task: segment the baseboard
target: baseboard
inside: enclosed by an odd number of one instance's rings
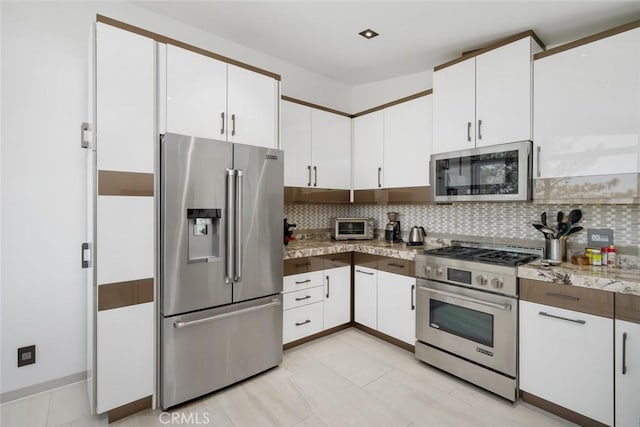
[[[283,345],[283,350],[287,350],[292,348],[314,340],[330,335],[334,333],[348,328],[352,326],[351,322],[346,324],[340,325],[320,332],[288,343]]]
[[[585,427],[606,427],[606,425],[596,420],[590,418],[561,406],[532,394],[521,390],[520,393],[522,400],[532,405],[572,422]]]
[[[83,371],[63,377],[36,384],[22,388],[5,392],[0,394],[0,403],[4,403],[23,398],[39,393],[45,392],[56,388],[86,380],[87,378],[87,371]]]

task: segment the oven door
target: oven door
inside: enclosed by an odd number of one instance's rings
[[[417,279],[416,334],[418,340],[453,354],[510,376],[516,377],[516,351],[517,299],[423,279]]]

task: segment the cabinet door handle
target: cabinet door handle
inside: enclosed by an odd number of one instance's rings
[[[382,167],[378,167],[378,186],[380,189],[382,185],[381,184],[381,175]]]
[[[560,298],[573,300],[578,301],[580,300],[580,298],[576,296],[568,295],[552,292],[546,292],[544,293],[548,296]]]
[[[314,187],[318,186],[317,185],[317,167],[315,166],[313,167],[314,171]]]
[[[299,298],[295,298],[296,301],[300,301],[308,299],[312,298],[310,297],[312,296],[308,295],[307,296]]]
[[[405,265],[397,263],[391,263],[393,262],[387,264],[387,265],[392,267],[403,268],[405,267]]]
[[[231,131],[232,136],[235,136],[236,132],[236,115],[234,114],[233,113],[231,117],[232,121],[232,133]]]
[[[576,319],[572,319],[554,315],[546,313],[541,311],[539,314],[540,315],[557,319],[568,321],[575,323],[577,323],[582,325],[586,324],[586,320]]]
[[[482,139],[481,130],[482,120],[478,120],[478,139],[480,140]]]
[[[326,298],[330,298],[330,276],[327,275],[326,278],[327,285],[327,289]]]
[[[372,272],[368,272],[357,269],[355,271],[359,273],[370,275],[374,275],[374,273]]]
[[[414,296],[414,292],[416,288],[416,285],[412,285],[411,288],[411,309],[412,311],[415,310]]]
[[[296,321],[295,326],[300,326],[306,324],[311,323],[311,321],[312,320],[308,319],[303,322],[297,322]]]
[[[472,123],[471,122],[467,122],[467,136],[468,142],[471,142],[471,127]]]
[[[225,114],[223,111],[221,114],[221,128],[220,133],[222,136],[225,132]]]
[[[536,164],[537,170],[537,176],[540,177],[541,175],[540,163],[541,153],[541,147],[539,146],[537,146],[537,166]]]
[[[626,363],[626,348],[627,334],[625,331],[622,336],[622,375],[626,375],[627,370]]]
[[[308,181],[307,186],[310,187],[311,185],[311,165],[309,165],[307,166],[308,172]]]
[[[302,281],[295,281],[295,284],[302,284],[311,282],[311,280],[309,279]]]
[[[309,262],[305,262],[303,263],[298,263],[294,264],[294,266],[299,268],[300,267],[309,266],[312,264]]]

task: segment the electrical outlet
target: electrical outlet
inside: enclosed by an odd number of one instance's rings
[[[36,349],[34,344],[30,346],[22,347],[17,349],[18,358],[17,363],[19,368],[20,367],[36,363]]]

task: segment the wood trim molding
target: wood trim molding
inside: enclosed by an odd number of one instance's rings
[[[128,416],[152,407],[152,396],[148,396],[143,398],[108,411],[108,423],[112,423]]]
[[[413,353],[415,352],[415,346],[402,341],[378,331],[358,323],[354,322],[353,327],[362,331],[391,344]]]
[[[426,204],[433,203],[433,193],[430,186],[422,186],[420,187],[409,187],[389,188],[365,190],[354,190],[354,195],[353,204],[394,204],[398,203],[405,204]]]
[[[568,50],[587,44],[606,38],[640,27],[640,20],[636,20],[607,30],[558,46],[542,52],[536,53],[533,60],[537,60],[546,57]]]
[[[282,100],[313,108],[327,112],[351,118],[352,116],[351,114],[337,110],[326,107],[316,104],[290,97],[285,95],[281,95]]]
[[[640,296],[631,294],[615,293],[615,318],[626,321],[640,324]]]
[[[416,99],[422,97],[430,95],[433,93],[433,89],[429,89],[392,101],[351,115],[351,118],[355,118],[363,115],[378,111],[396,105]]]
[[[341,190],[323,189],[303,187],[292,187],[284,186],[284,204],[299,203],[317,203],[346,204],[350,204],[350,190]]]
[[[603,317],[610,318],[614,318],[614,292],[606,291],[598,289],[560,284],[524,278],[521,278],[519,284],[520,299],[523,301],[528,301],[536,303]]]
[[[273,78],[278,81],[281,81],[281,76],[277,74],[233,59],[180,41],[124,22],[98,14],[96,14],[96,21],[105,24],[131,32],[146,37],[150,38],[160,43],[170,44],[214,59],[257,73]]]
[[[595,420],[563,407],[554,403],[541,398],[537,396],[524,391],[520,391],[521,396],[524,401],[553,414],[577,424],[578,425],[588,427],[605,427],[606,425]]]
[[[98,195],[105,196],[143,196],[154,197],[154,174],[149,173],[124,172],[118,171],[98,170]]]
[[[537,35],[531,30],[529,30],[524,32],[508,37],[483,48],[473,50],[468,52],[466,55],[464,54],[460,57],[434,67],[434,72],[448,67],[458,63],[496,49],[519,40],[527,37],[531,37],[545,50],[545,45]]]
[[[154,298],[154,281],[151,277],[147,279],[135,280],[131,281],[111,283],[98,286],[98,311],[102,311],[112,309],[125,307],[144,303],[153,302]]]

